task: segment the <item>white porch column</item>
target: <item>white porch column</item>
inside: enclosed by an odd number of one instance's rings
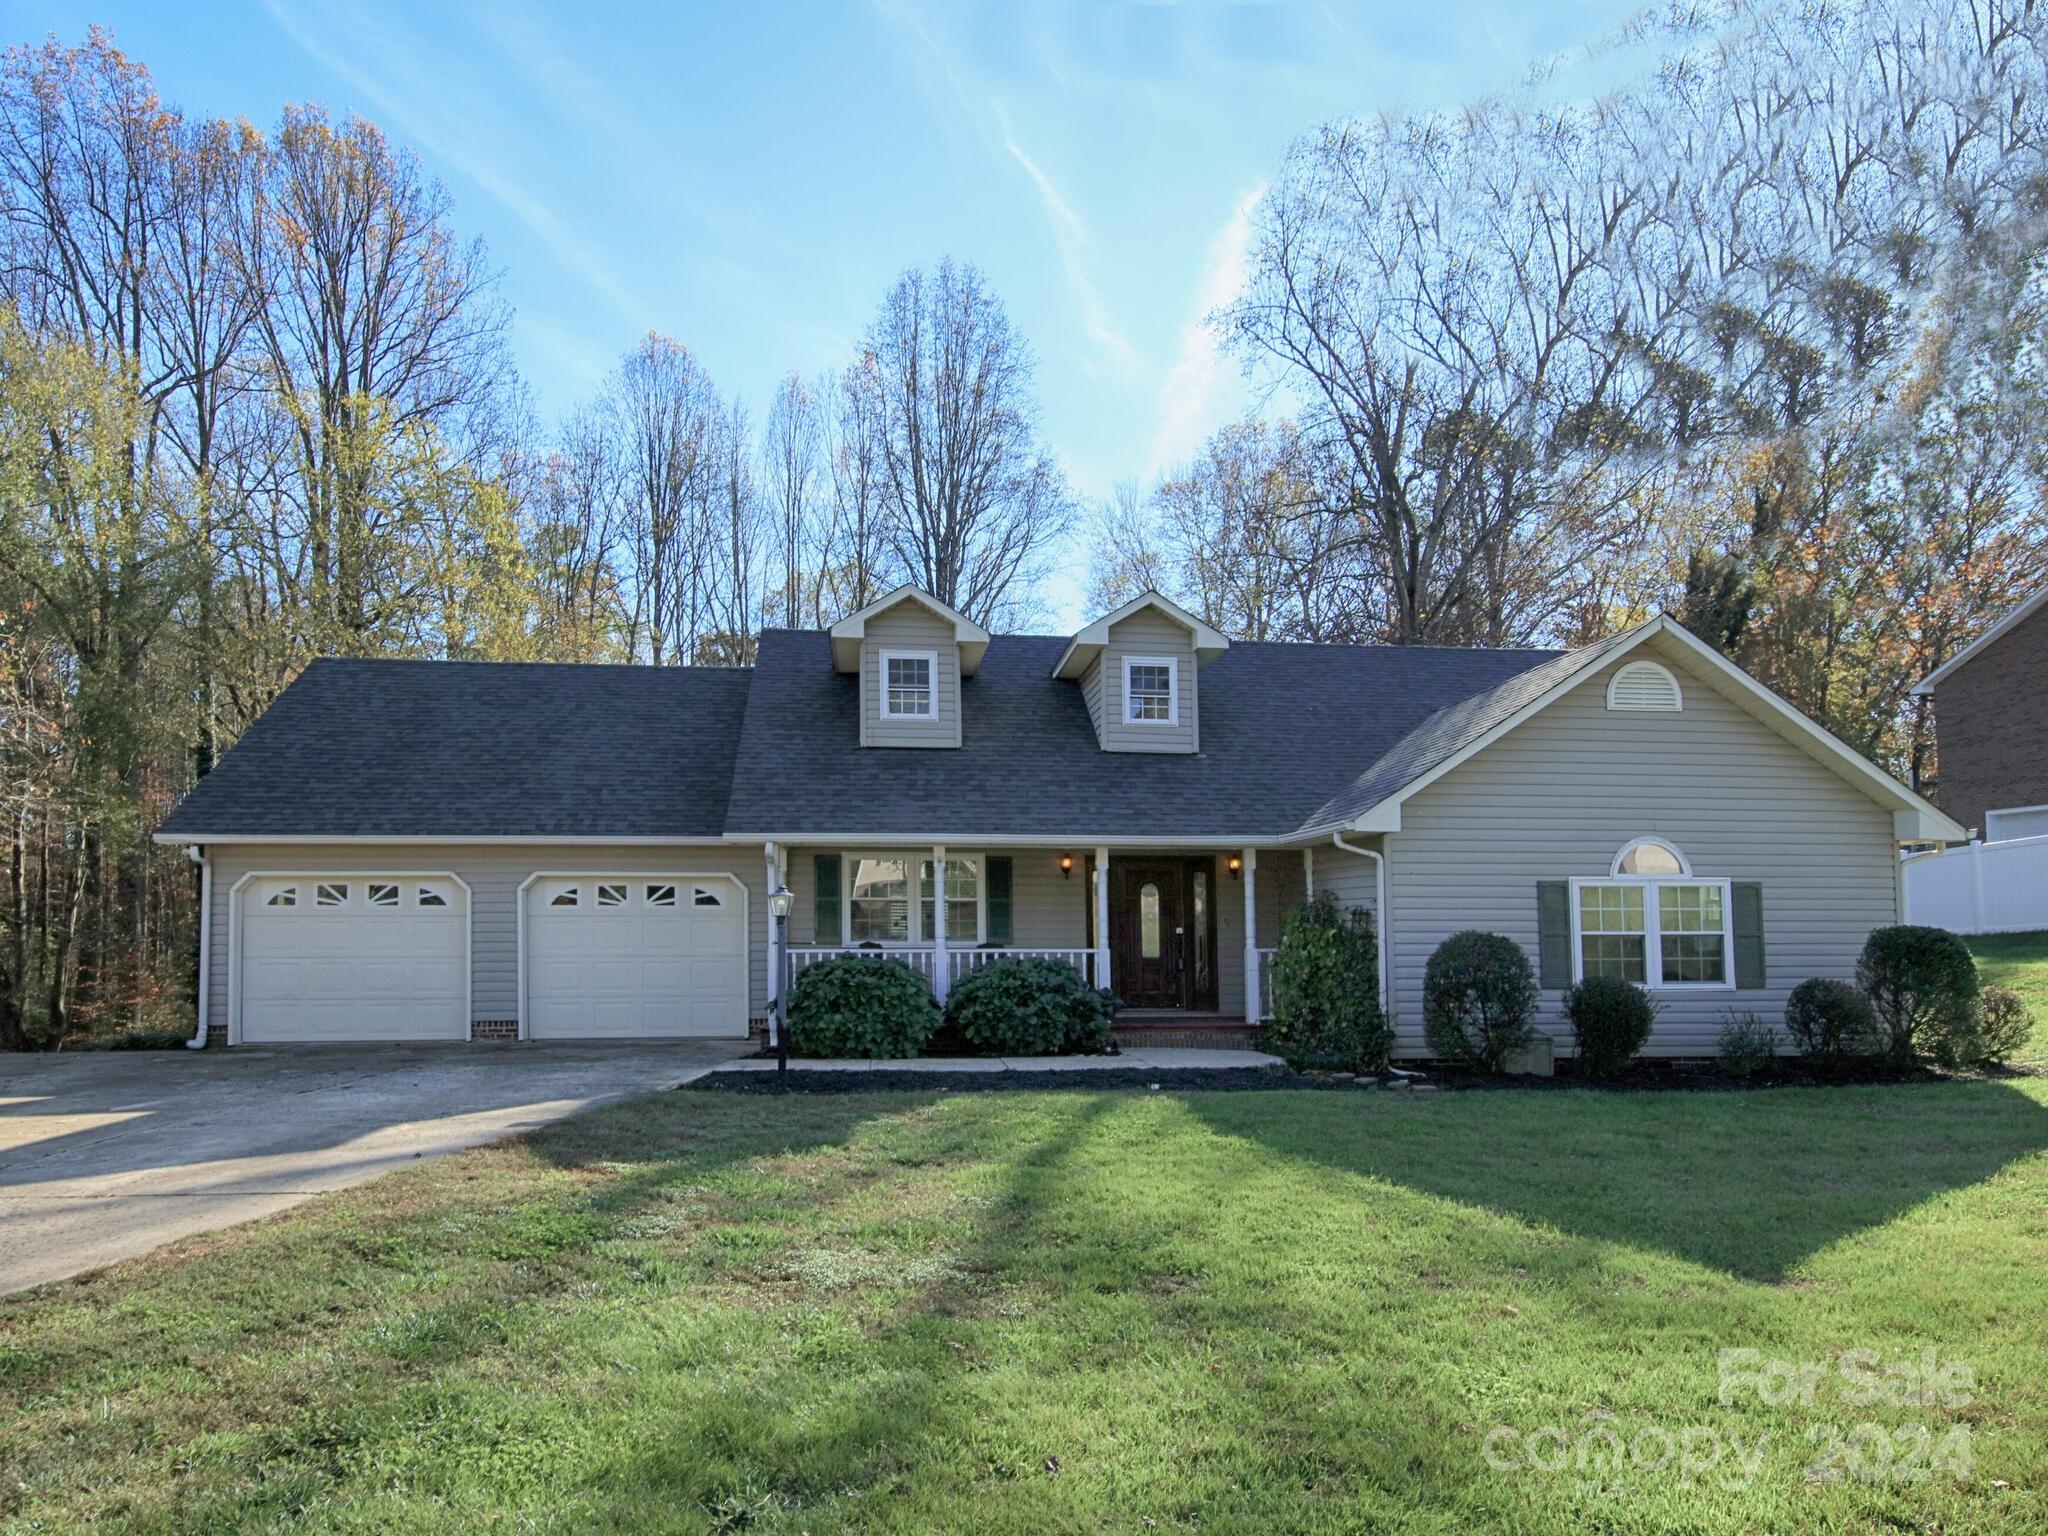
[[[764,844],[765,877],[763,907],[767,928],[765,990],[768,1025],[768,1044],[775,1045],[779,1026],[779,1008],[784,962],[778,923],[767,907],[767,897],[776,890],[782,879],[780,851],[775,843],[768,842]]]
[[[942,1006],[948,995],[950,976],[950,957],[947,949],[946,854],[944,845],[935,845],[932,851],[934,867],[933,885],[934,901],[933,933],[927,936],[933,944],[933,989],[936,998]]]
[[[1107,847],[1098,847],[1095,852],[1095,882],[1094,897],[1096,946],[1094,986],[1099,989],[1112,990],[1109,932],[1109,851]]]
[[[1312,846],[1302,849],[1306,898],[1312,899],[1315,893],[1314,876],[1314,850]]]
[[[1247,1022],[1257,1024],[1263,1016],[1259,969],[1258,944],[1256,922],[1256,849],[1246,848],[1242,852],[1244,904],[1245,960],[1245,1001]]]

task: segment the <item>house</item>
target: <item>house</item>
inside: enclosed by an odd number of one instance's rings
[[[1932,699],[1937,734],[1939,781],[1933,795],[1947,816],[1988,842],[2048,834],[2048,640],[2048,586],[2016,606],[1913,688],[1914,695]]]
[[[1545,1026],[1561,1036],[1561,994],[1583,973],[1649,984],[1663,1002],[1652,1053],[1706,1054],[1728,1009],[1778,1016],[1790,987],[1811,975],[1848,976],[1868,930],[1899,918],[1899,843],[1960,839],[1962,829],[1664,617],[1573,652],[1233,642],[1162,596],[1148,593],[1069,636],[992,635],[929,595],[905,586],[825,632],[766,632],[752,670],[340,660],[315,661],[161,827],[203,865],[202,1008],[212,1042],[742,1035],[771,1014],[784,976],[846,950],[875,950],[917,968],[939,993],[996,954],[1070,960],[1146,1019],[1261,1019],[1283,914],[1311,891],[1377,914],[1383,990],[1404,1054],[1420,1056],[1423,967],[1445,935],[1474,926],[1512,936],[1540,968]],[[784,882],[796,900],[782,952],[764,898]]]

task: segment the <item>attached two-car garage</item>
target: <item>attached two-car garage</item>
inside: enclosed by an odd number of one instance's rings
[[[312,871],[247,876],[233,891],[229,1003],[243,1043],[438,1041],[470,1038],[473,997],[483,999],[487,1017],[505,1017],[515,994],[525,1039],[744,1037],[749,1019],[746,892],[729,874],[531,875],[513,887],[479,875],[477,887],[451,873],[348,873]]]

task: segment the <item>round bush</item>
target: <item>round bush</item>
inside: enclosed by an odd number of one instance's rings
[[[945,1021],[974,1051],[992,1055],[1035,1055],[1100,1052],[1109,1043],[1117,999],[1090,986],[1078,968],[1064,962],[1039,958],[1013,957],[992,960],[955,983],[948,998]]]
[[[1872,931],[1857,964],[1857,981],[1876,1015],[1881,1051],[1894,1066],[1910,1066],[1920,1054],[1954,1055],[1975,1030],[1980,982],[1973,957],[1962,939],[1945,929],[1914,925],[1897,925]]]
[[[1784,1016],[1787,1030],[1803,1056],[1814,1065],[1836,1070],[1855,1057],[1872,1054],[1878,1047],[1878,1025],[1870,1003],[1863,993],[1848,982],[1826,978],[1812,978],[1797,985],[1789,995]]]
[[[903,1058],[918,1055],[941,1022],[941,1013],[924,978],[907,965],[880,957],[844,956],[817,962],[798,973],[789,992],[788,1011],[792,1049],[819,1058]]]
[[[2033,1033],[2034,1020],[2019,995],[2011,989],[2001,986],[1985,986],[1980,991],[1977,1039],[1977,1059],[1997,1063],[2007,1063],[2024,1048]]]
[[[1362,907],[1345,913],[1327,891],[1292,910],[1285,921],[1273,963],[1274,1016],[1264,1035],[1276,1053],[1297,1069],[1377,1071],[1387,1065],[1393,1040],[1378,1001],[1378,949],[1370,916]]]
[[[1717,1054],[1722,1070],[1733,1077],[1744,1078],[1763,1075],[1774,1069],[1776,1062],[1776,1034],[1763,1019],[1753,1012],[1741,1013],[1730,1011],[1721,1028],[1717,1044]]]
[[[1437,947],[1427,963],[1424,981],[1424,1027],[1431,1049],[1442,1059],[1472,1064],[1491,1072],[1501,1071],[1507,1059],[1530,1043],[1538,990],[1528,958],[1519,945],[1501,935],[1469,930],[1451,935]]]
[[[1575,1036],[1581,1070],[1593,1077],[1607,1077],[1618,1071],[1636,1055],[1648,1039],[1660,1008],[1643,988],[1610,977],[1589,977],[1575,985],[1566,995],[1564,1009]]]

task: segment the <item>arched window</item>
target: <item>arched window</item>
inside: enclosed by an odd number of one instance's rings
[[[1651,877],[1690,876],[1690,864],[1675,846],[1660,839],[1647,837],[1638,839],[1624,846],[1613,863],[1610,871],[1616,876]]]
[[[1610,680],[1607,693],[1607,707],[1612,711],[1679,712],[1682,708],[1682,693],[1675,677],[1665,666],[1649,661],[1634,661],[1620,668]]]

